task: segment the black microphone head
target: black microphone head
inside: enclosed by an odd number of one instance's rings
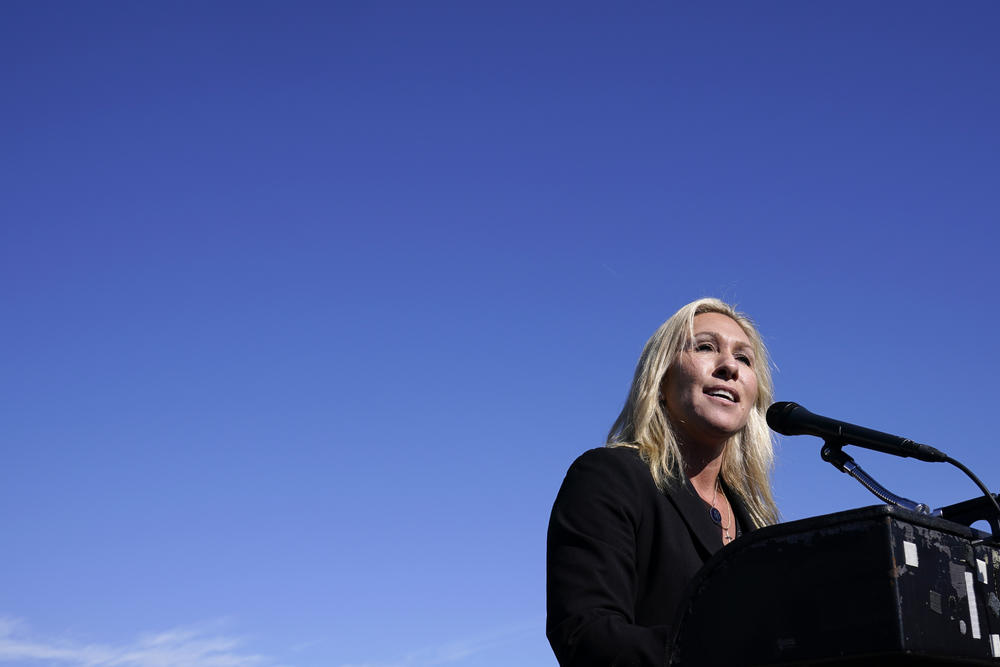
[[[766,420],[769,427],[774,431],[783,435],[798,435],[803,433],[795,427],[794,421],[791,417],[794,411],[799,410],[803,412],[808,412],[798,404],[794,402],[784,401],[773,403],[768,409],[766,415]]]

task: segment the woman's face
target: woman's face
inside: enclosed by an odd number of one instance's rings
[[[728,316],[718,313],[702,313],[694,317],[694,338],[668,371],[661,386],[661,391],[670,419],[684,446],[719,447],[730,437],[744,427],[757,396],[754,350],[751,342],[739,324]]]

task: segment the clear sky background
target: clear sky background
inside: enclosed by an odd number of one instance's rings
[[[25,0],[0,3],[0,179],[0,448],[0,664],[30,667],[370,667],[555,665],[544,635],[544,543],[548,512],[566,469],[578,453],[601,444],[622,403],[643,341],[680,305],[706,294],[732,301],[756,319],[775,358],[777,395],[820,413],[930,443],[962,461],[997,489],[998,185],[1000,181],[1000,4],[925,2],[64,2]],[[874,504],[875,497],[819,459],[818,438],[779,439],[775,491],[786,520]],[[936,507],[975,496],[978,490],[954,468],[853,449],[857,461],[892,490]]]

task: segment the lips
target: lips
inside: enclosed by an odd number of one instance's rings
[[[710,396],[717,397],[733,403],[740,403],[739,395],[734,391],[725,387],[710,387],[705,390],[704,393]]]

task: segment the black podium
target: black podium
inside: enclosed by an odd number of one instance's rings
[[[1000,665],[1000,550],[979,531],[957,523],[889,506],[874,506],[767,527],[744,536],[717,552],[690,584],[688,602],[680,609],[668,664],[678,667],[731,665]]]

